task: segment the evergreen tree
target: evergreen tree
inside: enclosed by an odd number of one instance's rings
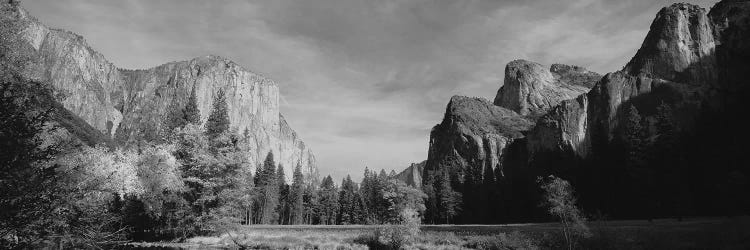
[[[647,168],[645,160],[644,147],[646,143],[644,129],[641,123],[642,119],[638,110],[635,106],[629,105],[627,112],[627,116],[625,121],[623,134],[624,158],[624,167],[619,175],[620,180],[615,189],[619,189],[620,207],[626,208],[628,214],[636,214],[643,217],[648,211],[649,202],[646,198],[650,192],[648,189],[649,181],[653,176],[651,169]]]
[[[177,101],[173,100],[167,108],[167,116],[164,122],[164,131],[163,131],[166,136],[170,135],[175,128],[179,128],[184,127],[187,123],[184,117],[183,110],[179,108],[179,104]]]
[[[339,193],[339,207],[340,212],[337,220],[339,224],[343,224],[345,225],[358,223],[357,218],[356,203],[356,199],[355,195],[357,191],[354,183],[348,174],[347,177],[342,180],[341,189]]]
[[[289,200],[290,206],[290,210],[291,224],[304,224],[304,192],[305,186],[303,173],[302,175],[301,165],[298,164],[294,172],[292,185],[291,187]]]
[[[277,174],[279,197],[278,206],[277,210],[279,215],[279,224],[290,224],[289,205],[289,201],[288,203],[289,195],[289,186],[286,182],[283,165],[279,164],[276,172]]]
[[[193,85],[190,96],[186,105],[183,111],[181,112],[183,116],[183,120],[184,120],[186,124],[200,124],[201,117],[200,116],[200,110],[198,109],[197,102],[196,89]]]
[[[642,165],[643,129],[641,122],[641,117],[636,107],[631,104],[628,109],[628,114],[626,122],[625,120],[624,137],[624,144],[627,155],[626,156],[627,165],[630,167],[634,167]]]
[[[205,126],[207,135],[212,138],[217,136],[225,132],[229,131],[230,121],[229,123],[228,108],[225,93],[223,90],[219,90],[216,95],[213,101],[211,114],[210,114]]]
[[[482,208],[481,223],[490,224],[496,222],[497,218],[496,214],[498,213],[497,205],[499,196],[497,190],[494,171],[491,166],[485,166],[483,176],[481,189],[484,202],[482,202]]]
[[[279,191],[278,178],[276,172],[276,166],[273,157],[273,153],[269,152],[260,170],[256,175],[257,182],[256,186],[259,190],[258,203],[256,210],[259,214],[256,216],[258,224],[271,224],[277,222],[278,218],[277,208],[279,199]]]
[[[437,193],[438,203],[441,218],[445,219],[446,224],[450,223],[451,219],[455,217],[461,210],[461,194],[453,190],[451,186],[451,181],[448,172],[443,172],[440,176],[438,183]]]
[[[318,216],[320,220],[320,224],[327,225],[332,225],[336,224],[336,218],[338,214],[338,191],[330,175],[323,179],[320,190],[320,204],[321,208],[318,212]]]
[[[319,219],[318,218],[318,211],[320,206],[319,197],[319,192],[315,188],[315,186],[311,185],[305,185],[303,200],[304,212],[304,224],[312,224],[316,223]]]

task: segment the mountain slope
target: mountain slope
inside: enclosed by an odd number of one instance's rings
[[[142,141],[156,141],[164,131],[165,120],[169,113],[184,106],[191,91],[195,89],[202,122],[206,120],[210,112],[213,96],[222,91],[226,92],[231,130],[239,133],[248,133],[255,145],[251,156],[257,164],[261,164],[267,153],[273,151],[276,161],[291,170],[299,164],[308,178],[317,178],[317,169],[314,156],[311,151],[291,128],[279,111],[279,88],[273,81],[238,65],[226,59],[214,56],[201,57],[186,61],[169,63],[147,70],[131,70],[119,69],[90,47],[81,36],[66,31],[48,28],[12,1],[3,1],[4,14],[12,21],[7,25],[17,25],[21,33],[21,38],[11,42],[29,47],[27,53],[31,61],[22,73],[31,79],[50,83],[60,97],[58,101],[67,110],[106,136],[108,141],[113,139],[123,146],[131,145]]]
[[[467,119],[453,120],[452,99],[443,122],[434,129],[431,135],[429,155],[423,178],[428,184],[444,171],[450,171],[452,188],[463,192],[464,204],[480,204],[486,201],[473,201],[472,195],[478,192],[492,192],[483,188],[465,186],[466,170],[475,166],[486,166],[487,154],[483,144],[464,128],[480,127],[521,116],[529,120],[530,126],[517,130],[517,135],[505,144],[506,152],[492,155],[492,166],[496,174],[488,183],[497,182],[496,207],[502,208],[497,222],[522,221],[543,219],[546,213],[537,207],[539,196],[536,178],[555,174],[573,182],[586,209],[622,218],[643,218],[656,216],[723,213],[729,210],[750,211],[749,201],[736,195],[750,190],[744,181],[750,174],[744,143],[750,135],[737,118],[750,116],[746,108],[750,99],[750,88],[746,83],[750,76],[750,35],[750,0],[725,0],[716,4],[710,12],[691,4],[674,4],[659,10],[640,49],[622,69],[599,78],[594,75],[576,79],[589,79],[590,84],[563,85],[565,77],[540,65],[521,60],[513,61],[506,68],[505,85],[499,90],[494,104],[516,111],[499,115],[475,112]],[[479,208],[468,206],[460,219],[471,222]],[[576,95],[574,89],[591,88]],[[427,211],[435,217],[444,211]],[[470,179],[475,184],[478,178],[476,174]],[[481,130],[479,139],[487,133]]]

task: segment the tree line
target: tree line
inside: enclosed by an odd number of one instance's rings
[[[338,186],[330,176],[311,183],[306,182],[300,165],[294,166],[291,184],[286,182],[285,166],[275,163],[273,152],[269,152],[260,167],[255,165],[249,154],[252,148],[248,130],[241,134],[231,130],[225,92],[215,92],[210,115],[203,124],[198,108],[195,88],[191,92],[186,105],[171,104],[158,140],[143,142],[129,148],[85,145],[56,121],[56,115],[63,110],[54,105],[54,90],[46,84],[31,81],[14,72],[22,72],[13,63],[4,64],[0,97],[0,151],[0,186],[0,248],[30,248],[56,246],[62,248],[107,247],[131,241],[177,240],[199,235],[220,234],[234,230],[243,225],[260,224],[320,224],[327,225],[400,223],[404,214],[421,214],[425,209],[423,202],[425,196],[420,190],[410,187],[381,170],[379,174],[366,170],[362,183],[355,183],[348,175]]]

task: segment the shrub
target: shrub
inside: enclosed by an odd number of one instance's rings
[[[538,249],[538,248],[532,239],[519,232],[515,231],[510,233],[501,233],[495,236],[478,236],[469,238],[465,246],[466,247],[474,249],[485,249],[489,250],[500,249]]]

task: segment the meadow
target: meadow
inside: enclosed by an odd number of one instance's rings
[[[750,249],[750,217],[735,217],[733,218],[707,218],[678,220],[673,219],[618,221],[597,221],[588,223],[592,233],[591,237],[579,241],[575,248],[586,249]],[[276,225],[241,226],[237,231],[213,237],[200,237],[192,238],[182,243],[134,243],[128,246],[136,248],[169,249],[355,249],[379,248],[370,244],[368,239],[383,226],[369,225],[296,225],[292,226]],[[403,249],[556,249],[565,248],[558,223],[536,223],[532,224],[486,225],[422,225],[420,235],[410,243],[402,246]]]

